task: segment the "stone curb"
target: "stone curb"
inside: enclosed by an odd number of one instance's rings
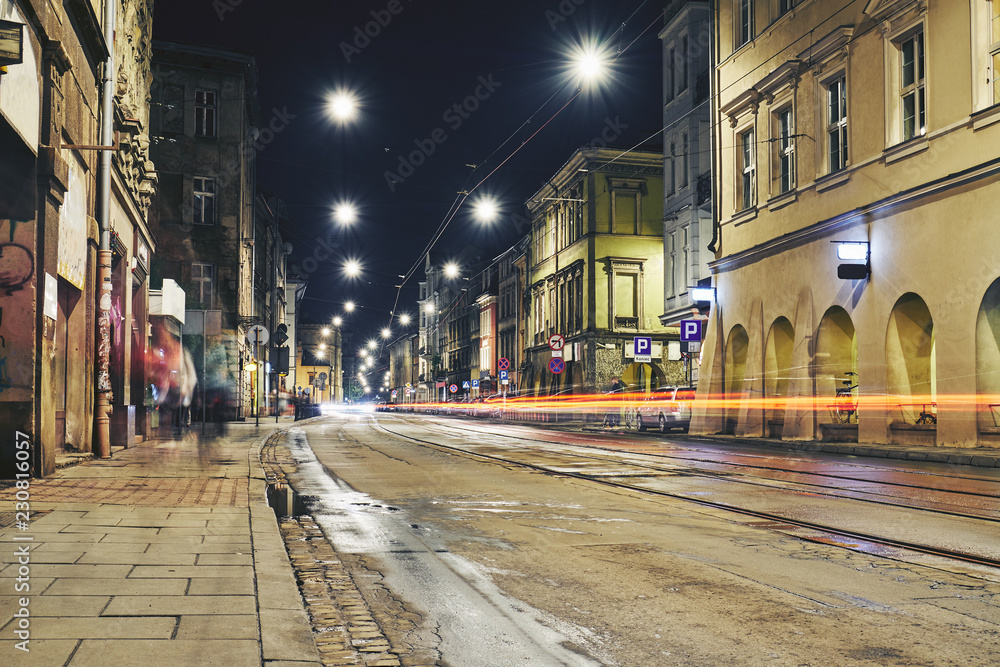
[[[305,605],[300,595],[293,568],[287,553],[274,511],[267,502],[267,478],[261,459],[261,451],[269,440],[280,436],[289,427],[285,426],[260,437],[248,450],[250,477],[249,494],[250,522],[258,606],[263,664],[293,663],[299,665],[322,666],[320,655],[314,639],[312,627],[305,610]]]

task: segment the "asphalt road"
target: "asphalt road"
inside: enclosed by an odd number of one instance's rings
[[[580,435],[497,423],[475,432],[447,419],[386,414],[336,415],[292,430],[289,445],[299,466],[292,485],[310,500],[310,511],[342,558],[394,646],[405,646],[402,663],[464,666],[523,665],[763,665],[809,667],[832,665],[994,665],[1000,650],[1000,571],[891,551],[861,550],[801,537],[727,511],[562,474],[552,474],[498,460],[507,446],[546,469],[591,470],[596,481],[623,478],[696,496],[718,492],[725,476],[698,477],[700,468],[730,465],[725,454],[652,460],[643,447],[608,446],[593,463],[562,457],[560,451],[577,452]],[[901,469],[888,476],[866,472],[874,488],[845,482],[846,496],[817,493],[768,470],[757,483],[724,485],[726,502],[796,508],[833,519],[855,506],[885,509],[866,496],[885,496],[897,475],[922,473]],[[952,482],[935,475],[931,491],[912,484],[892,485],[891,522],[903,522],[907,532],[949,529],[949,542],[990,542],[977,521],[904,508],[908,486],[921,503],[947,504],[951,512],[962,499],[944,498]],[[974,494],[968,496],[969,512],[990,516],[995,507]],[[960,475],[963,487],[991,489],[994,480]],[[670,468],[671,474],[635,472],[635,462]],[[394,626],[391,618],[402,613],[421,621]],[[809,479],[825,475],[824,469],[808,466]],[[538,443],[526,449],[525,436]]]

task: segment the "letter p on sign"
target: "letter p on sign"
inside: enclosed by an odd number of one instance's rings
[[[680,342],[699,342],[703,339],[702,332],[703,320],[681,320]]]

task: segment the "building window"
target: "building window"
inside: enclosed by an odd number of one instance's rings
[[[739,135],[740,165],[740,183],[739,196],[740,210],[748,209],[754,205],[755,169],[755,158],[754,153],[755,149],[754,134],[753,130],[749,130]]]
[[[680,37],[679,43],[680,47],[677,55],[678,59],[678,75],[677,88],[679,92],[685,91],[688,86],[688,37],[685,35]]]
[[[989,31],[987,41],[989,48],[989,71],[992,76],[988,75],[992,86],[991,104],[1000,104],[1000,84],[997,80],[1000,69],[1000,0],[989,0]]]
[[[842,77],[830,83],[827,87],[827,107],[828,111],[827,126],[829,165],[830,174],[845,169],[848,160],[846,79]]]
[[[184,87],[173,85],[165,85],[162,90],[160,113],[161,121],[161,133],[166,134],[180,135],[184,133],[184,114],[185,110],[184,99]]]
[[[788,12],[792,9],[794,4],[794,0],[778,0],[778,14],[779,16],[783,15]]]
[[[793,110],[790,106],[778,112],[777,116],[778,142],[778,168],[779,192],[786,193],[793,189],[795,185],[795,168],[794,151],[795,147]]]
[[[682,154],[681,157],[681,170],[680,179],[681,177],[680,187],[687,187],[689,180],[688,172],[689,170],[689,160],[688,156],[689,152],[688,133],[684,132],[681,137]]]
[[[610,291],[611,305],[609,310],[612,315],[611,328],[617,331],[638,331],[643,320],[642,306],[643,302],[642,289],[643,267],[642,263],[634,260],[621,260],[611,259]]]
[[[195,96],[195,136],[204,137],[212,138],[216,136],[216,91],[197,89]]]
[[[193,218],[194,224],[209,225],[215,225],[215,180],[208,178],[194,177]]]
[[[675,52],[672,47],[667,50],[666,67],[664,89],[667,102],[674,98],[674,88],[676,76],[675,71]]]
[[[192,280],[194,291],[192,297],[204,307],[209,308],[213,305],[214,266],[210,264],[192,263]]]
[[[754,4],[753,0],[737,0],[738,7],[737,16],[737,28],[736,32],[737,40],[736,47],[739,48],[753,39],[754,33]]]
[[[676,257],[676,232],[670,232],[668,238],[668,252],[670,268],[667,272],[667,282],[666,289],[668,295],[673,296],[677,294],[676,283],[677,260]]]
[[[667,172],[665,175],[666,184],[665,182],[667,196],[675,194],[675,181],[676,177],[675,172],[675,161],[676,145],[674,141],[670,141],[669,157],[667,161]]]
[[[924,51],[923,32],[918,32],[899,44],[901,67],[901,86],[900,90],[902,121],[902,139],[906,141],[925,134],[926,128]]]
[[[690,251],[689,228],[686,226],[681,229],[682,251],[682,256],[681,279],[679,286],[681,292],[685,293],[688,291],[689,277],[689,257]]]

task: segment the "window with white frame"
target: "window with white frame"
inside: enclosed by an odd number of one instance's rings
[[[194,177],[193,208],[193,220],[194,224],[206,225],[215,225],[215,183],[214,179],[202,177]]]
[[[988,47],[989,68],[991,89],[990,104],[1000,104],[1000,81],[996,80],[1000,77],[1000,0],[989,0],[988,4],[989,18],[989,24],[987,41]]]
[[[676,76],[675,63],[675,52],[673,47],[667,48],[666,63],[666,68],[664,86],[665,97],[668,102],[674,98],[674,89]]]
[[[828,83],[826,87],[827,107],[827,139],[828,167],[830,174],[846,168],[848,157],[847,132],[847,99],[846,78],[842,76]]]
[[[193,263],[192,268],[193,298],[207,308],[211,308],[213,304],[214,288],[214,265],[201,263]]]
[[[684,187],[688,185],[689,179],[688,170],[689,172],[689,160],[688,156],[689,148],[688,133],[684,132],[681,136],[681,148],[682,152],[681,159],[681,177],[680,187]]]
[[[678,62],[678,75],[677,88],[679,92],[687,90],[688,84],[688,61],[689,57],[688,48],[688,37],[684,35],[679,38],[679,49],[677,54]]]
[[[777,113],[777,170],[779,193],[785,193],[791,191],[795,186],[795,150],[794,119],[792,106],[788,106]]]
[[[754,36],[754,0],[736,0],[737,5],[736,18],[737,23],[736,30],[736,48],[740,47],[752,40]]]
[[[676,177],[675,173],[676,155],[676,143],[671,140],[666,172],[664,175],[665,179],[666,194],[669,196],[674,194],[676,189],[675,184]]]
[[[906,141],[924,135],[926,131],[925,86],[925,60],[923,31],[918,31],[898,43],[901,69],[900,89],[899,93],[900,97],[902,140]]]
[[[754,131],[750,129],[738,135],[739,172],[738,183],[738,210],[750,209],[755,203],[754,195],[756,171],[755,148]]]
[[[199,137],[206,137],[211,138],[216,136],[216,129],[217,95],[215,91],[211,90],[207,90],[197,89],[195,95],[195,135]]]

